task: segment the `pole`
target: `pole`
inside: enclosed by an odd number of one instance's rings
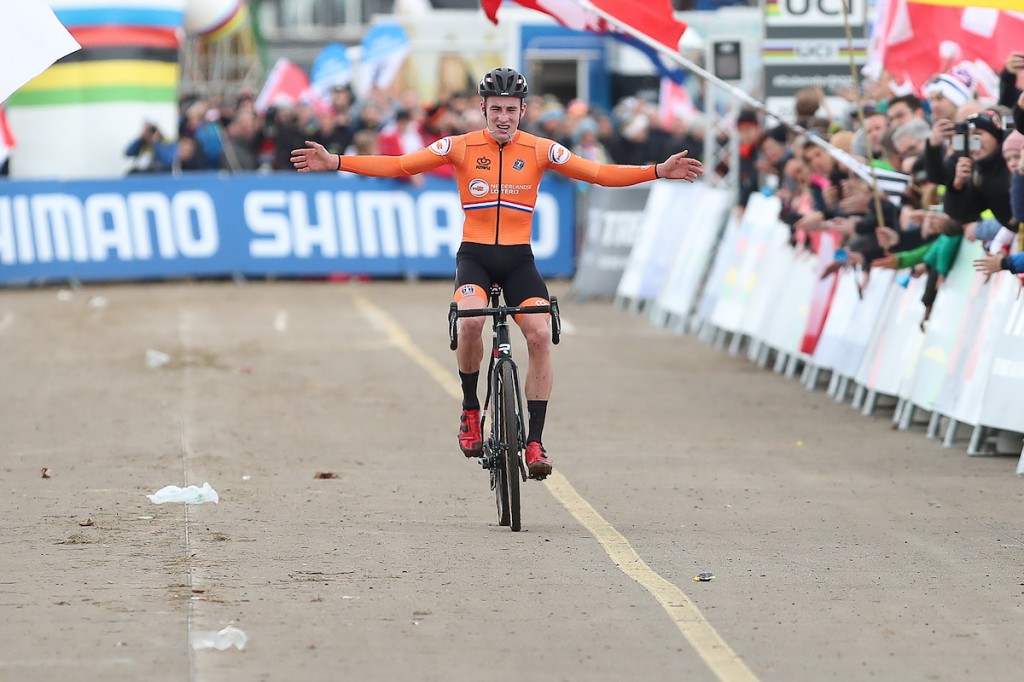
[[[879,191],[877,178],[872,166],[870,168],[816,135],[810,135],[809,131],[795,123],[787,121],[767,110],[766,106],[741,89],[724,81],[667,46],[657,41],[593,4],[590,0],[571,0],[576,4],[600,17],[613,26],[656,50],[678,64],[694,73],[765,115],[769,116],[801,135],[807,136],[810,141],[824,148],[830,155],[844,163],[851,171],[870,185],[877,198]]]

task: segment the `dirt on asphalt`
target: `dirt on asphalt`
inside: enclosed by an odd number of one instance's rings
[[[359,680],[718,680],[703,654],[690,644],[654,597],[622,570],[543,482],[525,485],[523,533],[499,527],[484,472],[455,446],[459,402],[424,363],[434,362],[456,374],[444,327],[450,283],[197,282],[0,291],[0,467],[5,495],[0,503],[0,681]],[[555,350],[556,381],[544,440],[558,472],[629,542],[650,569],[682,590],[757,680],[1020,680],[1024,539],[1019,518],[1023,498],[1014,457],[972,457],[913,432],[896,432],[885,409],[868,418],[823,394],[605,303],[576,304],[556,285],[571,332]],[[219,504],[152,504],[146,496],[165,486],[206,483],[219,492]],[[246,632],[245,650],[193,650],[190,635],[232,625]],[[409,336],[404,347],[367,307],[382,312]],[[167,354],[166,365],[147,367],[146,350]],[[716,575],[712,583],[691,581],[702,570]]]

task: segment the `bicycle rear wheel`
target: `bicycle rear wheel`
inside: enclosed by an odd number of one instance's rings
[[[520,431],[517,410],[516,388],[514,367],[510,361],[500,365],[498,389],[500,422],[499,435],[502,442],[502,456],[497,464],[503,473],[504,491],[507,500],[508,522],[500,525],[509,525],[511,530],[518,532],[521,528],[520,485]]]

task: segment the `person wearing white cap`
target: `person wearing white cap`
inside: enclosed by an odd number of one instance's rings
[[[964,69],[954,68],[948,73],[941,74],[927,84],[924,89],[925,94],[928,98],[931,106],[933,119],[954,119],[958,108],[973,98],[973,79]]]

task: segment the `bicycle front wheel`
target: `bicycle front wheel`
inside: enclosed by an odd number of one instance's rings
[[[503,475],[498,478],[503,479],[505,496],[507,500],[508,522],[500,525],[509,525],[511,530],[517,532],[521,530],[520,495],[520,453],[521,447],[519,417],[517,410],[515,371],[511,362],[505,362],[500,365],[498,387],[500,424],[498,424],[502,456],[496,464]],[[501,511],[501,504],[499,500],[499,520],[504,521]]]

